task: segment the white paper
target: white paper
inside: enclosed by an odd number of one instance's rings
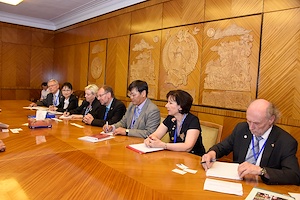
[[[141,143],[137,144],[133,144],[128,146],[130,147],[137,150],[138,151],[144,153],[152,152],[157,151],[164,150],[164,148],[156,147],[158,148],[152,147],[154,148],[147,147],[144,143]]]
[[[84,137],[80,137],[77,139],[81,140],[96,143],[94,142],[98,142],[114,138],[115,137],[111,136],[104,138],[99,139],[91,136],[82,136]]]
[[[62,120],[57,118],[50,118],[55,121],[62,122]]]
[[[238,163],[234,163],[220,162],[216,161],[218,162],[214,162],[213,166],[209,169],[206,172],[206,176],[210,176],[224,178],[238,180],[243,180],[239,177],[238,172],[238,168],[239,164]]]
[[[79,128],[84,128],[84,126],[74,123],[70,123],[70,124],[75,126]]]
[[[294,200],[300,200],[300,193],[294,193],[288,192],[288,194],[292,197],[296,199]]]
[[[218,192],[230,194],[233,194],[241,196],[243,195],[243,191],[242,184],[240,183],[236,183],[225,181],[217,180],[206,178],[204,185],[204,190],[208,190]]]
[[[62,115],[63,113],[64,112],[53,111],[49,111],[47,112],[53,114],[58,115]]]
[[[196,174],[197,172],[197,170],[189,169],[190,168],[186,168],[182,170],[185,171],[189,173]]]
[[[48,108],[47,107],[35,106],[37,107],[32,107],[28,106],[30,107],[23,107],[24,109],[37,110],[48,110]]]
[[[183,170],[183,169],[187,169],[188,167],[183,164],[176,164],[177,167]]]
[[[184,171],[179,169],[173,169],[172,171],[179,174],[183,175],[187,173],[187,172]]]
[[[62,115],[58,118],[61,119],[72,119],[72,115],[66,116]]]
[[[36,113],[36,120],[44,120],[46,117],[47,111],[41,110],[37,110]]]

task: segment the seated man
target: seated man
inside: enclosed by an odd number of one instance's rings
[[[62,96],[62,94],[59,88],[59,84],[57,80],[53,79],[52,79],[48,81],[48,85],[49,93],[47,95],[46,99],[44,99],[41,101],[37,101],[37,103],[31,103],[30,106],[44,106],[48,107],[53,105],[54,106],[59,106],[60,100],[60,99]]]
[[[126,108],[123,102],[115,98],[114,94],[113,89],[109,86],[104,85],[99,89],[97,94],[97,98],[102,106],[96,114],[95,119],[92,114],[88,114],[83,118],[83,122],[84,122],[93,126],[98,126],[103,127],[106,123],[107,122],[108,124],[112,124],[116,123],[121,120],[126,111]]]
[[[128,108],[125,114],[122,119],[118,122],[112,125],[104,125],[103,129],[107,132],[114,131],[114,135],[122,135],[146,138],[152,133],[156,130],[160,123],[160,112],[158,108],[155,104],[151,102],[151,100],[147,98],[148,92],[148,84],[144,81],[139,80],[135,80],[128,86],[129,96],[132,102],[130,103]]]
[[[240,163],[238,170],[238,175],[242,178],[249,174],[256,175],[260,175],[261,179],[267,184],[291,184],[300,185],[300,173],[298,161],[296,155],[298,143],[291,135],[274,124],[278,118],[278,111],[273,105],[273,104],[263,99],[257,99],[250,104],[246,112],[247,122],[244,122],[237,124],[232,133],[223,141],[210,148],[208,152],[202,156],[202,162],[206,162],[201,166],[206,170],[213,165],[212,161],[230,153],[233,152],[233,162]]]

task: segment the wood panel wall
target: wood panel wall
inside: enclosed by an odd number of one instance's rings
[[[251,1],[241,0],[148,0],[148,1],[76,24],[60,30],[53,32],[6,24],[2,23],[0,27],[0,47],[1,76],[0,89],[1,99],[15,99],[29,97],[28,90],[38,88],[41,82],[52,77],[57,79],[61,82],[68,81],[73,84],[75,90],[82,89],[91,82],[89,68],[90,46],[93,42],[106,40],[106,61],[105,76],[102,82],[114,87],[116,96],[123,101],[129,102],[126,88],[129,83],[132,43],[142,35],[151,35],[156,32],[162,33],[172,30],[196,26],[200,26],[199,51],[197,66],[199,80],[194,74],[191,82],[194,87],[199,90],[195,97],[199,99],[192,108],[192,112],[198,115],[201,119],[223,124],[223,139],[230,133],[236,123],[245,120],[245,109],[228,108],[224,106],[217,106],[205,105],[201,100],[203,80],[203,71],[209,55],[206,52],[210,44],[205,37],[208,27],[214,26],[218,28],[234,22],[252,30],[254,35],[254,40],[252,48],[251,68],[253,76],[251,98],[264,98],[274,102],[282,114],[279,124],[287,130],[300,141],[300,44],[300,0],[294,0],[285,1],[279,0],[255,0]],[[157,91],[153,97],[154,102],[158,105],[162,113],[166,113],[163,95],[159,95],[164,86],[158,79]],[[155,55],[159,62],[158,78],[162,79],[162,64],[159,53]],[[160,45],[160,52],[164,43]]]

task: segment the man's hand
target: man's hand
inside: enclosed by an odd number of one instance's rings
[[[125,133],[126,129],[122,127],[120,127],[116,129],[113,134],[116,135],[126,135],[126,131]]]
[[[247,162],[244,162],[238,166],[238,176],[239,174],[240,178],[242,178],[247,175],[249,174],[256,175],[260,175],[261,173],[261,167]]]
[[[214,162],[211,162],[216,160],[216,152],[214,151],[209,151],[209,152],[203,155],[201,159],[201,162],[202,166],[205,170],[206,172],[207,170],[207,169],[211,168]]]

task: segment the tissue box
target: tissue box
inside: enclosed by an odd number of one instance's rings
[[[28,127],[32,129],[39,128],[51,128],[52,126],[52,120],[48,118],[47,118],[43,120],[37,120],[34,118],[28,118]]]

